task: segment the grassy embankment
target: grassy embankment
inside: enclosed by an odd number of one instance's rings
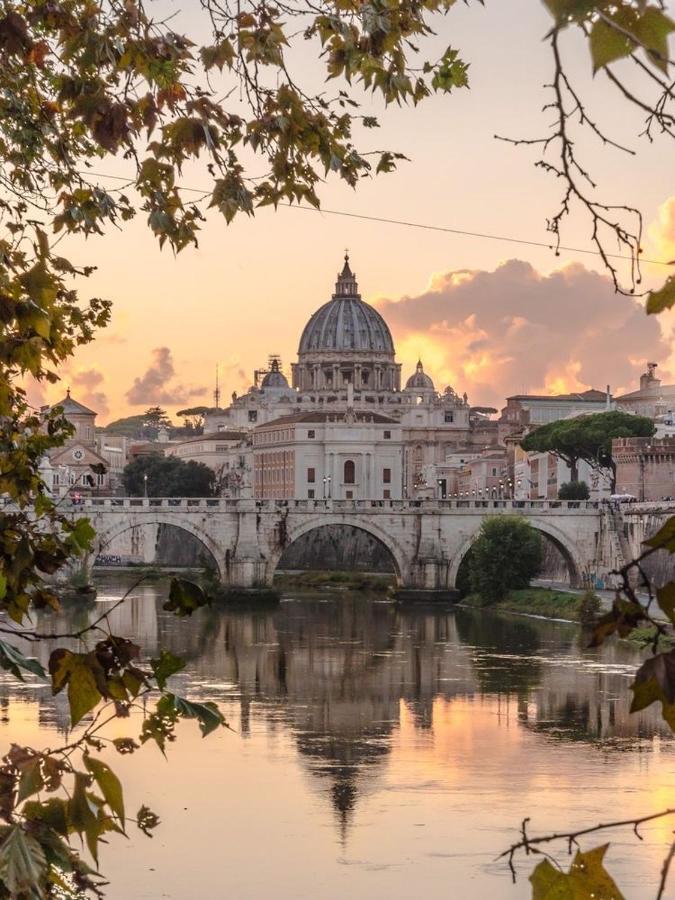
[[[350,591],[367,591],[384,593],[396,583],[393,574],[381,573],[369,573],[354,571],[338,571],[308,570],[307,571],[279,572],[274,576],[274,588],[281,590],[302,588],[310,590],[324,589],[330,589]]]
[[[465,606],[491,609],[556,619],[562,619],[582,623],[588,622],[600,610],[600,600],[591,592],[574,593],[541,587],[531,587],[512,591],[504,599],[495,603],[487,601],[479,594],[470,594],[461,599],[460,603]]]

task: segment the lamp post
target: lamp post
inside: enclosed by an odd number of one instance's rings
[[[147,473],[144,473],[143,477],[144,483],[144,498],[148,499],[148,489],[147,487],[148,477]]]

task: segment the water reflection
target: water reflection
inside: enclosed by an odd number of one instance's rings
[[[553,768],[600,777],[592,757],[551,756],[548,747],[585,745],[604,758],[618,749],[650,753],[667,732],[654,709],[630,716],[628,681],[640,656],[620,643],[592,652],[581,649],[575,628],[562,624],[453,608],[399,608],[378,599],[347,594],[286,597],[277,608],[260,610],[207,610],[189,620],[177,620],[161,610],[165,584],[141,584],[125,604],[111,614],[115,633],[135,636],[149,656],[163,646],[189,659],[188,668],[175,679],[177,691],[196,698],[220,700],[260,764],[273,751],[260,740],[260,731],[292,740],[296,757],[283,753],[289,767],[298,764],[332,824],[343,855],[349,853],[353,834],[363,843],[357,820],[360,806],[380,807],[383,820],[393,814],[386,794],[405,794],[411,782],[423,787],[424,798],[414,791],[415,816],[443,816],[432,795],[441,792],[455,828],[459,809],[472,828],[464,827],[456,845],[485,847],[483,838],[468,839],[472,829],[484,830],[499,812],[506,828],[517,824],[522,812],[533,812],[526,797],[537,777],[548,785]],[[0,711],[10,725],[26,703],[37,705],[40,728],[68,730],[65,700],[35,686],[21,688],[6,678],[0,684]],[[71,609],[57,621],[45,617],[39,627],[71,630],[102,610],[100,601],[92,610]],[[413,854],[416,875],[427,871],[430,859],[445,855],[431,840]],[[122,580],[102,582],[100,596],[110,602],[125,590]],[[504,844],[505,834],[491,834],[484,865]],[[274,803],[262,792],[250,798],[264,817]],[[406,820],[400,808],[397,823],[382,824],[384,841]],[[495,809],[474,808],[474,799],[487,793]],[[411,896],[388,883],[387,896]],[[258,896],[247,882],[238,897]],[[353,883],[354,896],[376,896]],[[223,771],[223,790],[233,790]],[[521,770],[526,757],[532,771]],[[238,752],[230,740],[228,754]],[[295,891],[280,896],[306,896]]]

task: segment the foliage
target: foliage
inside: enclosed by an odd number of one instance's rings
[[[535,165],[562,186],[559,206],[547,222],[558,254],[561,248],[561,231],[568,217],[580,214],[589,220],[592,241],[617,290],[633,294],[640,290],[643,220],[640,210],[619,200],[607,201],[598,197],[596,178],[590,171],[582,155],[590,140],[599,142],[608,151],[634,156],[635,150],[613,139],[599,120],[589,113],[586,100],[566,66],[566,48],[571,45],[573,54],[577,48],[565,39],[569,32],[575,32],[587,46],[593,73],[607,80],[615,90],[624,111],[635,110],[644,124],[640,137],[652,142],[658,137],[675,138],[675,115],[669,42],[675,23],[665,10],[665,0],[544,0],[553,23],[545,38],[551,49],[552,73],[545,86],[549,101],[543,106],[551,128],[539,137],[501,137],[506,141],[525,148],[536,148],[540,154]],[[661,287],[648,292],[647,313],[656,313],[675,305],[675,278],[671,275]],[[622,258],[628,258],[624,265],[616,261]]]
[[[501,601],[495,602],[490,599],[485,599],[479,594],[470,594],[462,599],[462,605],[483,608],[488,607],[502,611],[578,622],[583,625],[593,621],[600,608],[600,599],[590,591],[580,594],[572,592],[540,587],[529,587],[509,591]]]
[[[655,427],[652,419],[614,410],[550,422],[535,429],[523,438],[520,447],[529,452],[551,452],[569,465],[572,482],[578,482],[578,462],[583,460],[593,467],[610,469],[614,483],[615,466],[612,457],[612,439],[624,437],[652,437]]]
[[[637,671],[631,685],[632,699],[631,712],[638,712],[657,703],[665,722],[675,731],[675,581],[655,589],[646,574],[644,562],[657,552],[675,554],[675,517],[670,517],[655,534],[644,542],[645,550],[614,573],[621,580],[614,603],[608,612],[596,618],[593,624],[590,647],[597,647],[613,636],[630,639],[642,644],[649,640],[651,655]],[[584,853],[580,851],[569,873],[565,874],[549,864],[540,863],[532,874],[533,898],[609,896],[621,898],[620,891],[604,868],[603,860],[607,844]],[[521,838],[502,854],[508,861],[515,880],[514,856],[519,852],[543,853],[542,846],[562,840],[568,849],[579,845],[579,837],[597,832],[629,826],[640,838],[639,825],[663,818],[675,817],[675,807],[631,819],[612,821],[574,831],[562,831],[533,837],[527,831],[527,818],[521,826]],[[664,897],[672,862],[675,857],[675,841],[673,841],[662,865],[657,900]],[[646,600],[642,601],[640,591],[646,591]],[[547,852],[547,860],[554,858]]]
[[[359,110],[353,85],[373,92],[385,103],[418,103],[433,92],[450,92],[468,87],[468,66],[451,44],[432,60],[421,55],[435,15],[450,12],[456,0],[322,4],[201,1],[205,22],[195,22],[195,34],[210,33],[202,46],[173,30],[172,20],[151,20],[140,0],[0,0],[0,304],[3,338],[0,350],[0,492],[8,500],[0,512],[0,630],[10,638],[34,610],[59,608],[58,594],[46,579],[92,548],[93,531],[86,520],[71,520],[50,499],[39,474],[39,461],[72,433],[58,409],[38,414],[27,404],[23,381],[55,382],[57,368],[109,321],[109,301],[78,296],[77,285],[94,271],[91,261],[79,266],[60,254],[70,239],[98,236],[141,213],[160,243],[176,252],[196,242],[206,206],[229,222],[237,215],[252,215],[257,207],[302,202],[318,207],[321,180],[335,176],[354,188],[362,178],[394,169],[402,154],[389,149],[364,149],[378,119]],[[121,787],[105,764],[94,761],[104,739],[101,732],[109,717],[124,718],[133,708],[145,717],[140,735],[113,741],[118,753],[136,752],[140,742],[154,741],[164,751],[179,718],[197,718],[205,734],[223,721],[212,707],[179,699],[142,666],[135,645],[111,633],[106,615],[78,633],[59,635],[22,631],[29,641],[76,639],[82,643],[77,652],[56,645],[49,660],[52,690],[67,693],[75,730],[69,745],[45,752],[13,745],[0,766],[0,879],[9,895],[21,897],[100,895],[100,880],[78,853],[76,839],[82,839],[95,862],[100,841],[126,829],[130,820],[121,802]],[[632,282],[639,283],[639,237],[618,221],[622,211],[634,217],[633,209],[603,205],[588,196],[569,130],[572,115],[606,141],[587,115],[562,66],[558,35],[569,27],[582,29],[594,62],[647,117],[647,137],[656,129],[672,137],[667,39],[673,26],[659,4],[644,0],[544,0],[554,19],[550,33],[557,128],[542,146],[560,145],[560,164],[542,163],[567,186],[561,209],[548,225],[559,242],[561,222],[576,200],[592,219],[594,241],[616,281],[616,271],[603,243],[603,230],[632,254]],[[621,58],[632,58],[656,85],[658,98],[644,100],[625,88],[610,66]],[[316,94],[294,78],[295,59],[305,46],[319,59],[330,86]],[[204,196],[188,199],[181,183],[182,171],[200,161],[212,180]],[[97,174],[113,156],[123,161],[128,181],[109,189]],[[675,303],[675,282],[670,280],[649,299],[650,312]],[[135,817],[137,827],[148,834],[159,818],[143,805]],[[617,630],[628,628],[638,615],[631,603],[619,608]],[[2,663],[23,671],[8,641]],[[154,712],[144,713],[148,693],[159,692]],[[92,646],[89,640],[102,627],[107,635]]]
[[[561,484],[558,494],[558,499],[563,500],[588,500],[590,496],[590,492],[586,481],[574,481]]]
[[[527,587],[542,566],[542,542],[539,533],[523,518],[516,516],[500,516],[484,519],[478,537],[471,549],[470,574],[473,588],[488,604],[504,600],[509,591]]]
[[[139,456],[124,468],[122,479],[126,492],[132,496],[143,496],[146,491],[146,475],[147,477],[147,495],[157,497],[207,497],[213,495],[216,475],[213,470],[204,464],[193,460],[185,461],[173,456],[162,456],[158,454],[150,454],[146,456]]]

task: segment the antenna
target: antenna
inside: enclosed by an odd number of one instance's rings
[[[215,406],[216,410],[220,408],[220,398],[221,394],[219,384],[219,367],[220,366],[216,365],[216,375],[214,395]]]

